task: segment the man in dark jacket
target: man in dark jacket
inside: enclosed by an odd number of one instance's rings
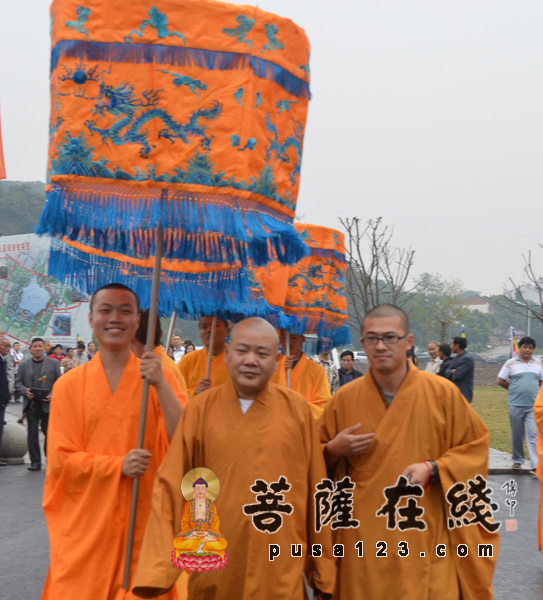
[[[0,447],[2,443],[5,409],[10,399],[10,388],[8,382],[8,364],[7,360],[11,345],[9,339],[5,337],[0,337]],[[0,466],[6,466],[7,463],[0,461]]]
[[[359,371],[353,368],[354,360],[354,354],[349,350],[345,350],[340,354],[341,362],[341,367],[338,372],[339,376],[340,387],[362,376],[364,374]]]
[[[449,344],[444,343],[439,345],[439,354],[438,352],[439,357],[442,361],[437,374],[442,377],[446,377],[445,372],[450,366],[453,361],[451,348]]]
[[[466,349],[468,340],[464,337],[458,336],[451,341],[451,351],[457,355],[445,372],[446,377],[456,384],[468,402],[472,402],[473,397],[474,375],[475,364],[472,356]]]
[[[60,376],[60,367],[58,361],[44,356],[45,346],[42,338],[34,338],[30,345],[30,352],[32,356],[19,365],[16,381],[16,391],[27,400],[28,436],[28,447],[30,455],[31,465],[28,469],[32,471],[41,471],[41,454],[39,444],[38,427],[41,421],[41,430],[46,437],[49,417],[49,404],[53,385]],[[44,441],[44,451],[47,445]]]

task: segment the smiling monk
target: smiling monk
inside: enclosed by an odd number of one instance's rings
[[[132,352],[130,345],[139,324],[138,298],[130,289],[120,284],[110,284],[96,291],[91,299],[89,320],[100,349],[93,360],[61,377],[53,389],[48,439],[47,469],[43,504],[50,537],[50,567],[41,599],[124,600],[135,597],[122,589],[123,573],[133,477],[140,477],[140,484],[131,571],[137,562],[143,533],[150,509],[154,475],[164,456],[187,399],[185,393],[172,373],[162,368],[160,358],[151,352],[144,353],[140,361]],[[136,449],[143,381],[146,377],[150,386],[144,449]]]

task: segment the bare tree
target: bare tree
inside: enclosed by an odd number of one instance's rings
[[[512,278],[508,278],[513,288],[504,292],[503,297],[505,301],[502,305],[498,300],[498,304],[505,307],[518,314],[536,319],[543,324],[543,278],[537,275],[532,262],[532,254],[530,250],[527,255],[522,255],[525,264],[523,269],[527,282],[521,285],[517,285]],[[543,250],[543,245],[539,245]]]
[[[400,306],[404,303],[404,296],[408,293],[405,287],[408,276],[414,261],[414,251],[410,246],[407,250],[392,247],[393,228],[383,225],[381,217],[370,219],[365,223],[358,217],[339,219],[346,233],[346,287],[350,302],[349,317],[352,323],[361,327],[365,314],[379,304],[386,302]]]

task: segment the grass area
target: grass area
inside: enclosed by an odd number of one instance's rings
[[[483,420],[490,431],[490,445],[492,448],[511,453],[512,451],[510,435],[510,426],[508,409],[507,404],[507,391],[496,385],[494,386],[475,386],[472,406]],[[528,456],[526,448],[525,455]]]

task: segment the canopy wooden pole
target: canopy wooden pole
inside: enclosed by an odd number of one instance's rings
[[[146,342],[146,350],[151,352],[154,347],[154,343],[158,302],[158,296],[163,248],[163,232],[162,225],[159,223],[156,230],[156,250],[152,284],[148,326]],[[126,550],[123,589],[129,590],[129,580],[132,551],[139,487],[139,477],[133,478],[131,508],[127,546]],[[149,386],[147,379],[144,379],[143,386],[137,448],[142,450],[144,441],[148,400]]]
[[[212,320],[210,336],[209,344],[208,349],[208,359],[206,373],[206,378],[210,378],[212,358],[213,358],[213,348],[215,335],[216,325],[216,320],[217,320],[215,316],[213,316]]]
[[[166,352],[168,352],[172,337],[176,321],[176,311],[172,312],[171,318],[169,326],[166,341],[167,339],[167,347],[165,348]]]
[[[286,347],[285,349],[287,358],[288,357],[290,356],[290,333],[287,329],[285,337],[285,343]],[[287,367],[286,377],[287,375],[287,386],[290,390],[291,386],[291,369]]]

